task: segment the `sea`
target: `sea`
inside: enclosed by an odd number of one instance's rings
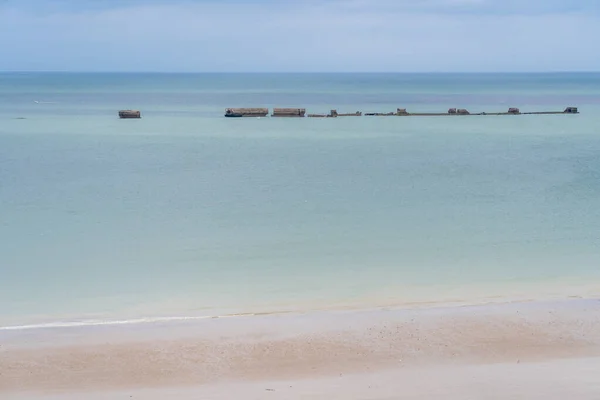
[[[316,310],[434,306],[575,297],[600,297],[600,73],[490,74],[194,74],[120,73],[0,73],[0,329],[127,323],[278,313],[302,313]],[[578,107],[581,114],[445,117],[223,118],[227,107],[301,107],[309,113],[386,112],[405,107],[410,112],[445,112],[453,106],[475,112],[499,112],[515,106],[524,111],[561,111],[570,106]],[[119,120],[117,111],[137,108],[143,113],[140,120]]]

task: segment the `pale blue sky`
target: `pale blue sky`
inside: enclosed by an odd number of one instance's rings
[[[125,71],[174,71],[193,72],[216,71],[397,71],[600,71],[600,0],[295,0],[45,0],[0,0],[0,70]]]

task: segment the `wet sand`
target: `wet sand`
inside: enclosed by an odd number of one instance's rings
[[[600,398],[600,381],[596,378],[600,365],[600,300],[571,300],[558,302],[538,302],[413,310],[375,310],[313,313],[304,315],[262,316],[170,323],[11,331],[0,331],[0,399],[97,399],[142,398],[146,399],[305,398],[391,399],[396,398],[443,399],[494,398]]]

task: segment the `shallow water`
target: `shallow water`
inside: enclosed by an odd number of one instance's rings
[[[600,157],[600,74],[498,75],[352,75],[0,74],[0,325],[88,318],[128,318],[163,315],[206,315],[319,308],[523,296],[599,294],[589,287],[600,275]],[[580,107],[581,115],[434,118],[223,119],[225,106],[304,106],[311,112],[394,111],[398,106],[413,111],[443,111],[452,106],[491,112],[515,106],[524,111]],[[142,120],[118,120],[116,110],[139,107],[143,114]]]

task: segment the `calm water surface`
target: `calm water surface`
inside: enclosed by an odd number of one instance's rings
[[[322,74],[180,75],[158,74],[21,74],[0,74],[0,326],[46,322],[162,316],[198,316],[248,312],[302,310],[338,306],[367,306],[522,296],[600,295],[592,285],[600,276],[600,74],[454,74]],[[223,119],[225,106],[299,106],[314,112],[393,111],[399,107],[415,111],[444,111],[453,106],[474,111],[503,111],[513,106],[526,110],[559,110],[578,105],[581,115],[443,118]],[[116,111],[123,108],[142,109],[142,120],[118,120]]]

